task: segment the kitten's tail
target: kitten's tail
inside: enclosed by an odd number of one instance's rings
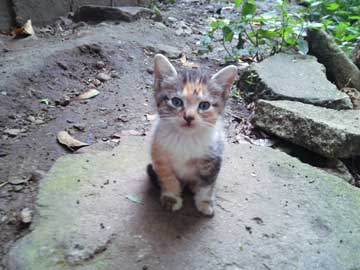
[[[160,185],[159,178],[157,174],[154,170],[152,164],[148,164],[147,169],[147,173],[152,183],[158,188],[160,188]]]

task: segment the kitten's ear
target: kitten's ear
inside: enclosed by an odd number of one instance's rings
[[[227,97],[230,89],[236,77],[237,73],[237,67],[233,65],[231,65],[222,69],[215,74],[211,77],[210,82],[215,88],[220,90],[223,91],[224,96]]]
[[[155,82],[158,81],[160,81],[167,77],[176,77],[177,75],[177,73],[174,67],[173,66],[165,56],[161,54],[157,54],[154,58],[154,68]]]

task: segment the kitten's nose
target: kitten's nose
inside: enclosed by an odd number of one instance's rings
[[[184,120],[188,123],[186,124],[191,124],[191,122],[195,119],[194,116],[190,115],[184,115],[183,119],[184,117]]]

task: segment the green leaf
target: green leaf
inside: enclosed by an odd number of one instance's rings
[[[132,202],[135,203],[139,204],[143,204],[142,200],[136,195],[130,194],[129,194],[125,196],[127,197],[126,198]]]
[[[256,9],[256,4],[252,1],[247,1],[243,4],[242,11],[242,16],[253,15],[255,13]]]
[[[335,11],[336,10],[340,7],[340,5],[336,3],[331,3],[331,4],[326,6],[326,9],[331,11]]]
[[[49,99],[48,98],[44,98],[40,100],[40,103],[42,103],[46,105],[49,105]]]
[[[264,38],[269,39],[270,39],[274,38],[279,37],[279,33],[278,33],[273,30],[267,30],[259,29],[258,31],[258,35],[259,35]]]
[[[308,42],[306,40],[300,39],[298,41],[298,45],[299,51],[301,54],[306,55],[308,54],[309,50]]]
[[[234,33],[232,29],[228,26],[225,26],[222,28],[224,40],[227,42],[231,42],[233,39]]]
[[[357,20],[360,21],[360,16],[349,16],[349,19],[353,20]]]
[[[243,0],[235,0],[235,8],[241,7],[240,6],[243,2]]]

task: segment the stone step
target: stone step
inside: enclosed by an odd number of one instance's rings
[[[74,17],[76,21],[88,21],[92,22],[111,21],[121,21],[132,22],[137,20],[141,18],[150,18],[155,13],[150,9],[142,7],[129,6],[119,7],[111,7],[92,5],[87,5],[85,6],[81,6],[76,12]]]
[[[6,261],[6,270],[90,269],[114,270],[163,269],[181,270],[186,269],[302,269],[334,270],[345,269],[356,269],[360,264],[360,207],[359,190],[340,179],[308,165],[277,150],[244,144],[227,146],[224,163],[218,182],[216,212],[213,218],[202,217],[194,208],[191,196],[186,194],[184,208],[174,213],[165,212],[159,204],[159,191],[151,186],[145,174],[145,168],[148,163],[147,148],[143,138],[134,137],[122,140],[121,145],[110,152],[98,152],[65,156],[57,161],[40,187],[37,205],[37,212],[31,233],[18,241],[12,248]]]
[[[249,70],[242,75],[239,81],[239,89],[244,92],[247,99],[254,100],[260,99],[273,100],[291,100],[336,109],[349,109],[353,108],[350,98],[345,94],[337,90],[336,86],[328,81],[325,74],[325,70],[324,66],[317,62],[316,58],[312,56],[303,56],[284,53],[280,53],[266,59],[259,63],[252,64]]]
[[[269,101],[261,100],[257,102],[254,118],[252,120],[254,125],[270,133],[322,155],[331,158],[347,158],[360,155],[360,110],[349,110],[339,111],[315,106],[298,102],[290,101]]]

